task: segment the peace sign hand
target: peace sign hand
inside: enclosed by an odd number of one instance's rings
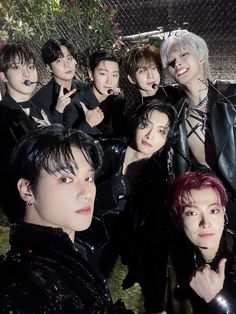
[[[76,90],[75,88],[73,89],[69,92],[65,94],[64,93],[63,89],[65,88],[61,85],[59,94],[56,106],[56,110],[62,113],[63,113],[63,112],[65,108],[71,101],[71,100],[70,96],[76,92]]]

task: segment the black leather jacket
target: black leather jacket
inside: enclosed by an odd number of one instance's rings
[[[10,242],[11,246],[11,250],[1,257],[0,262],[0,276],[1,280],[0,291],[0,313],[34,313],[57,314],[62,313],[66,314],[71,313],[95,314],[106,313],[133,313],[127,310],[122,304],[113,305],[109,292],[106,287],[102,278],[94,269],[91,264],[91,258],[90,253],[84,242],[73,244],[67,235],[60,229],[24,223],[11,226]]]
[[[216,81],[216,83],[209,82],[209,92],[208,90],[209,103],[208,107],[209,113],[209,121],[211,129],[212,139],[212,149],[214,149],[215,158],[217,162],[213,170],[223,182],[232,192],[236,193],[236,85],[228,82],[220,81]],[[178,102],[176,109],[178,110],[179,124],[179,137],[175,148],[174,167],[177,175],[191,170],[191,162],[189,149],[187,141],[187,133],[185,123],[186,107],[184,98]]]
[[[189,281],[196,268],[197,268],[205,264],[205,262],[201,255],[199,250],[186,238],[184,234],[178,232],[173,234],[174,236],[172,243],[171,255],[177,279],[177,286],[174,292],[175,297],[180,300],[189,299],[192,305],[193,311],[194,314],[236,314],[236,236],[231,230],[225,230],[222,237],[219,249],[214,260],[210,263],[211,269],[217,270],[219,261],[223,258],[227,259],[225,271],[225,279],[223,288],[211,302],[207,303],[196,294],[189,286]]]
[[[168,218],[169,213],[167,204],[169,177],[166,150],[154,154],[144,165],[142,171],[138,177],[134,186],[130,189],[129,183],[122,173],[124,159],[128,143],[116,139],[99,140],[104,150],[104,161],[100,176],[97,181],[97,190],[95,206],[95,215],[98,215],[103,221],[110,241],[101,254],[101,262],[104,273],[105,271],[104,266],[107,261],[111,261],[111,252],[121,255],[123,263],[127,265],[129,269],[129,273],[122,287],[127,288],[138,282],[142,288],[143,292],[146,311],[152,313],[164,310],[164,302],[167,258],[168,252],[167,240]],[[96,241],[99,236],[96,232]],[[106,251],[109,245],[111,250]]]

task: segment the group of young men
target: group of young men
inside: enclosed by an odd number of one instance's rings
[[[129,82],[137,87],[137,93],[132,104],[127,102],[125,95],[119,90],[120,61],[114,53],[104,50],[95,51],[90,57],[88,75],[91,82],[85,82],[75,79],[76,65],[76,54],[71,44],[65,39],[50,39],[42,46],[42,57],[47,69],[52,74],[52,79],[35,93],[35,88],[38,83],[37,64],[33,50],[24,43],[8,43],[0,50],[0,79],[4,81],[6,86],[6,93],[1,102],[0,109],[0,135],[2,146],[0,162],[0,174],[4,182],[1,188],[1,204],[10,221],[14,222],[23,218],[24,212],[13,210],[17,198],[13,194],[14,189],[9,175],[8,164],[13,147],[23,135],[39,127],[55,124],[62,124],[69,128],[78,129],[90,135],[107,137],[111,138],[129,136],[129,120],[128,109],[140,106],[147,106],[152,99],[168,99],[175,109],[177,117],[168,157],[168,163],[174,176],[189,172],[203,172],[217,176],[223,183],[227,193],[229,201],[226,207],[230,228],[236,231],[236,213],[235,209],[236,189],[236,135],[235,131],[236,115],[236,85],[229,82],[221,81],[213,82],[210,77],[209,54],[207,45],[203,38],[186,31],[178,31],[171,34],[162,44],[160,50],[153,46],[148,44],[137,45],[131,48],[123,58],[123,65]],[[176,82],[174,86],[159,84],[167,73]],[[154,311],[165,314],[164,309],[160,309],[154,305]]]

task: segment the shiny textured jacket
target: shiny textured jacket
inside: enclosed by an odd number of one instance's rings
[[[122,173],[124,159],[128,143],[118,140],[105,139],[100,141],[104,151],[104,163],[99,177],[97,181],[97,190],[95,206],[95,214],[102,218],[111,242],[112,249],[116,250],[121,255],[123,263],[127,265],[129,269],[129,274],[122,287],[127,288],[138,282],[144,290],[145,306],[150,313],[161,312],[164,306],[165,283],[166,279],[167,250],[168,208],[167,202],[168,196],[168,186],[172,168],[167,166],[168,162],[168,150],[164,150],[153,155],[145,164],[132,189],[130,190],[128,181]],[[98,240],[100,234],[96,234],[96,240]],[[104,260],[109,260],[106,254]]]
[[[124,307],[119,305],[114,306],[111,300],[109,292],[105,286],[104,281],[89,263],[90,260],[89,253],[83,243],[74,245],[66,234],[59,229],[24,223],[11,226],[10,240],[11,250],[1,257],[0,268],[0,276],[1,280],[0,289],[0,313],[51,313],[83,313],[87,314],[98,313],[126,313]]]

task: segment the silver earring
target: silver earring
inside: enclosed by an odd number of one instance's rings
[[[32,202],[30,201],[26,201],[26,203],[28,206],[32,206]]]

